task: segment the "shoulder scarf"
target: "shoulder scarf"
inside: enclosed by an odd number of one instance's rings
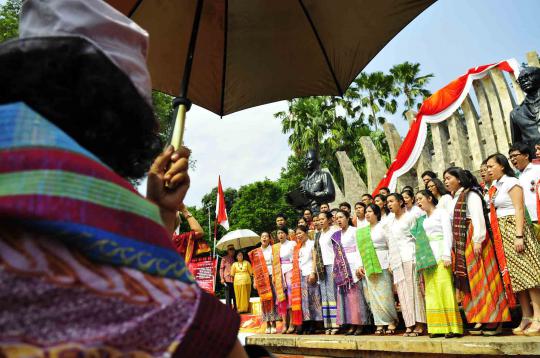
[[[468,279],[465,254],[469,225],[473,225],[468,222],[466,214],[467,208],[467,196],[469,193],[469,189],[464,189],[459,196],[454,209],[453,218],[453,237],[454,264],[453,266],[455,287],[463,292],[470,293],[470,287]]]
[[[341,230],[337,230],[331,237],[331,240],[334,252],[334,263],[333,268],[334,282],[337,288],[343,292],[347,291],[354,282],[354,281],[347,258],[341,243]]]
[[[258,293],[260,297],[261,303],[265,312],[270,312],[273,308],[273,298],[271,286],[269,277],[269,273],[267,267],[262,248],[258,248],[249,252],[248,255],[252,264],[254,275],[254,280]]]
[[[283,282],[283,277],[281,268],[280,257],[280,251],[281,243],[277,243],[272,246],[272,265],[273,271],[272,278],[274,285],[278,302],[284,302],[286,299]]]
[[[314,245],[315,257],[316,271],[318,278],[319,282],[320,281],[325,279],[325,270],[324,265],[322,259],[322,253],[320,243],[320,239],[322,232],[320,231],[315,234]]]
[[[359,250],[361,256],[365,271],[367,276],[371,276],[373,274],[378,274],[382,273],[382,270],[371,236],[370,224],[357,230],[356,234],[357,246]]]
[[[60,129],[24,104],[20,102],[0,106],[0,217],[19,223],[23,226],[46,233],[78,251],[92,261],[107,264],[132,268],[150,274],[179,280],[190,283],[194,282],[182,258],[173,247],[172,240],[162,222],[157,206],[142,197],[130,183],[119,176]]]
[[[503,241],[498,223],[494,201],[497,195],[497,189],[495,185],[492,185],[489,190],[490,219],[496,256],[498,263],[499,270],[501,274],[507,299],[511,307],[515,307],[516,303],[515,296],[512,289],[507,263],[506,257],[504,252]]]
[[[415,237],[415,241],[416,267],[417,272],[437,266],[437,263],[435,258],[427,236],[423,226],[423,223],[426,217],[425,214],[417,219],[415,224],[411,230],[411,234]]]
[[[293,253],[293,264],[291,284],[291,298],[292,324],[296,326],[301,325],[303,320],[302,307],[301,275],[299,260],[299,253],[302,246],[299,242],[295,247]]]

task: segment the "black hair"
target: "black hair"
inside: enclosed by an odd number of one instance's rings
[[[449,193],[448,192],[448,191],[443,183],[440,179],[436,178],[433,178],[429,181],[432,182],[433,182],[436,187],[438,192],[441,196]],[[429,182],[427,183],[429,184]]]
[[[128,76],[112,63],[104,53],[99,50],[87,40],[77,37],[64,37],[53,40],[42,38],[31,38],[4,42],[0,48],[0,82],[3,89],[0,93],[0,104],[4,104],[21,101],[56,125],[110,167],[118,174],[128,179],[139,179],[144,176],[153,161],[162,150],[162,143],[159,136],[159,126],[151,106],[136,89]]]
[[[430,198],[434,206],[435,206],[438,204],[438,200],[435,197],[429,190],[425,189],[421,190],[416,194],[420,194],[425,197]]]
[[[312,210],[308,208],[307,208],[302,211],[303,213],[303,214],[307,211],[309,211],[311,215],[312,214],[313,214]]]
[[[334,208],[330,210],[331,213],[335,213],[339,211],[341,209],[336,208]]]
[[[403,198],[403,194],[407,194],[410,197],[414,199],[414,194],[413,190],[407,189],[403,189],[401,193],[401,194]]]
[[[389,198],[391,196],[392,196],[403,203],[404,204],[400,205],[402,208],[405,207],[404,199],[402,195],[399,193],[395,192],[390,194],[386,197]]]
[[[503,167],[503,170],[504,174],[510,177],[516,177],[514,170],[512,169],[508,160],[503,154],[499,153],[491,154],[488,158],[488,160],[492,159],[496,161],[495,162]]]
[[[361,196],[362,198],[366,196],[370,198],[372,200],[373,200],[373,196],[371,194],[365,193],[367,194],[364,194]]]
[[[358,206],[362,206],[365,210],[366,207],[366,204],[365,204],[362,202],[356,202],[355,205],[355,209],[357,205]]]
[[[456,178],[457,178],[460,183],[460,186],[466,188],[470,188],[471,186],[470,180],[467,177],[462,168],[458,167],[450,167],[445,170],[443,175],[449,174],[450,175]]]
[[[282,227],[278,227],[276,230],[276,234],[279,230],[280,231],[284,232],[288,237],[289,232],[288,229],[288,227],[284,226]]]
[[[275,218],[275,219],[282,218],[286,220],[287,220],[287,216],[286,215],[282,213],[278,213]]]
[[[481,166],[486,165],[487,165],[488,158],[484,159],[481,163]]]
[[[327,220],[332,220],[333,216],[331,212],[329,211],[327,212],[320,212],[319,215],[323,215],[325,216]]]
[[[387,198],[388,197],[382,194],[378,194],[373,197],[374,202],[376,198],[379,197],[384,204],[383,207],[385,213],[388,214],[389,212],[389,210],[386,205]]]
[[[401,193],[406,192],[404,191],[409,191],[414,193],[414,188],[411,186],[407,186],[409,185],[405,186],[404,186],[401,191]]]
[[[422,173],[421,178],[425,177],[423,176],[428,176],[433,179],[433,178],[437,178],[437,174],[434,172],[430,170],[427,170]]]
[[[296,229],[296,230],[300,230],[304,232],[304,233],[308,233],[308,228],[304,225],[298,225]]]
[[[516,151],[520,152],[520,153],[528,156],[528,160],[531,161],[532,158],[536,158],[533,152],[534,146],[532,146],[532,149],[527,143],[523,142],[516,142],[511,146],[508,153],[509,156],[511,152]]]
[[[343,206],[347,207],[350,211],[351,209],[351,205],[347,202],[343,202],[339,204],[340,209],[342,206]]]
[[[389,192],[390,192],[390,189],[387,187],[382,187],[379,189],[379,193],[381,190],[385,190]]]
[[[346,217],[349,226],[352,226],[352,221],[351,217],[350,212],[346,211],[347,210],[338,209],[337,213],[341,213]]]
[[[319,207],[323,205],[329,206],[327,207],[330,208],[330,207],[329,203],[325,202],[322,202],[324,203],[321,203]]]
[[[366,206],[366,212],[368,208],[371,208],[374,213],[376,216],[378,221],[382,220],[381,219],[381,215],[382,215],[380,207],[373,203]]]

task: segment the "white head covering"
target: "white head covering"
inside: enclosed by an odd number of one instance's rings
[[[19,30],[19,38],[46,37],[81,37],[89,41],[103,52],[117,67],[129,77],[136,88],[146,101],[151,104],[151,81],[146,62],[148,43],[148,33],[134,22],[103,1],[99,0],[26,0],[23,4],[20,17]]]

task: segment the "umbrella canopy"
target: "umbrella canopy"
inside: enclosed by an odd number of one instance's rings
[[[176,96],[186,97],[196,104],[220,115],[224,115],[255,106],[280,100],[313,95],[342,95],[357,75],[380,50],[402,29],[435,0],[331,0],[254,0],[244,1],[208,0],[107,0],[110,4],[129,16],[150,33],[149,65],[154,89]],[[186,93],[180,93],[181,83],[186,80],[184,72],[191,36],[198,29],[191,70],[188,65],[188,72]],[[199,26],[193,26],[198,4],[202,7]]]
[[[260,241],[260,237],[254,232],[248,229],[239,229],[229,232],[220,239],[217,244],[216,247],[218,250],[225,251],[229,245],[234,245],[236,251],[248,247],[257,245]]]

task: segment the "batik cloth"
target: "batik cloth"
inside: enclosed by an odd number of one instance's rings
[[[452,272],[451,267],[445,267],[441,260],[436,268],[423,271],[425,286],[425,303],[428,333],[433,334],[444,334],[448,333],[463,334],[463,324],[458,304],[456,299],[454,286],[452,280]]]
[[[303,321],[323,321],[322,314],[321,297],[319,284],[317,282],[314,284],[310,284],[308,281],[309,276],[301,276],[302,309]]]
[[[401,310],[406,327],[414,326],[417,322],[421,323],[425,323],[426,319],[424,298],[421,291],[416,272],[415,264],[411,261],[402,263],[404,278],[405,279],[396,284]]]
[[[325,271],[324,279],[319,280],[321,295],[322,314],[323,318],[324,324],[325,329],[332,329],[338,327],[336,320],[337,316],[336,289],[333,279],[333,265],[324,265]]]
[[[525,222],[524,227],[523,237],[524,243],[524,252],[517,253],[514,246],[514,241],[516,233],[516,219],[515,215],[509,215],[497,219],[501,234],[503,247],[509,274],[511,280],[513,292],[518,292],[532,288],[540,287],[540,242],[536,239],[530,226]]]
[[[69,355],[86,356],[131,356],[135,357],[194,356],[226,356],[235,344],[239,323],[238,316],[195,284],[180,255],[176,252],[156,206],[139,195],[133,186],[115,173],[58,128],[22,103],[0,105],[0,293],[2,297],[0,308],[0,355],[14,357],[40,356],[57,357]],[[215,344],[205,344],[209,340]]]
[[[374,319],[374,324],[379,326],[384,325],[389,325],[393,323],[397,325],[398,319],[395,303],[393,288],[393,283],[392,276],[385,268],[380,274],[374,274],[364,277],[365,285],[364,292]]]
[[[349,286],[347,289],[341,289],[337,290],[337,324],[340,325],[346,324],[363,325],[367,325],[371,323],[369,309],[364,294],[362,281],[359,281]]]

